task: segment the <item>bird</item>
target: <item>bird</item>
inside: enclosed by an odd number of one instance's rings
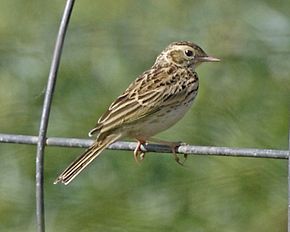
[[[220,59],[207,55],[205,51],[200,47],[194,43],[189,41],[178,41],[170,44],[158,55],[155,62],[151,68],[144,72],[134,80],[124,92],[113,102],[99,119],[95,127],[89,133],[90,138],[95,135],[96,138],[92,145],[86,150],[63,171],[57,178],[53,184],[60,183],[69,184],[72,180],[110,145],[118,140],[125,138],[136,139],[138,143],[134,152],[134,157],[136,161],[144,159],[145,154],[141,149],[141,145],[146,144],[147,141],[156,141],[170,146],[176,161],[180,163],[178,156],[174,153],[178,144],[157,140],[151,137],[171,127],[182,118],[191,106],[198,92],[199,84],[199,78],[195,71],[196,67],[205,62],[218,62]]]

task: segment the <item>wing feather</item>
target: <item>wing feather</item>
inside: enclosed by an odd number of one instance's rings
[[[183,101],[186,96],[186,90],[179,85],[172,83],[172,79],[175,81],[181,80],[176,76],[170,79],[166,68],[162,69],[151,69],[151,71],[145,72],[140,76],[127,88],[125,92],[121,95],[112,103],[108,109],[100,118],[95,128],[89,133],[92,134],[96,132],[102,133],[116,129],[124,125],[134,122],[159,111],[161,107],[175,105]]]
[[[145,72],[140,76],[127,88],[125,92],[116,99],[110,106],[107,110],[100,118],[95,128],[91,130],[90,135],[97,133],[101,133],[118,128],[122,125],[133,122],[150,114],[159,110],[160,102],[164,93],[164,88],[162,85],[156,86],[156,82],[153,81],[157,78],[158,80],[165,79],[166,73],[159,70],[158,71],[154,69],[149,72]]]

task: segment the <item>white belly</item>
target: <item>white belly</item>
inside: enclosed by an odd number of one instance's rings
[[[154,114],[153,114],[141,121],[137,123],[135,128],[129,132],[128,136],[130,137],[142,139],[146,140],[147,139],[169,128],[179,121],[185,114],[188,110],[192,104],[193,101],[192,101],[185,104],[179,105],[174,106],[176,107],[168,107],[159,111]]]

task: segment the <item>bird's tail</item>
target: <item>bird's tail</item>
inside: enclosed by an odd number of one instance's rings
[[[98,140],[96,141],[82,154],[63,171],[57,178],[54,183],[55,184],[59,183],[60,182],[66,185],[70,183],[79,173],[97,157],[99,156],[104,149],[117,140],[122,136],[119,134],[112,134],[99,141]]]

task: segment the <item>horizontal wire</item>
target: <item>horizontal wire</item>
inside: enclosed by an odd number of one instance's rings
[[[242,157],[265,158],[288,159],[289,155],[289,150],[264,149],[246,148],[217,147],[211,146],[203,146],[185,145],[183,144],[177,148],[177,153],[191,155],[202,155],[225,156]],[[79,147],[84,148],[88,147],[92,144],[94,140],[88,139],[66,138],[54,137],[50,137],[46,139],[46,145],[50,146],[69,147]],[[36,145],[38,141],[38,137],[36,136],[23,135],[9,134],[0,134],[0,143],[10,143],[25,144]],[[142,145],[141,150],[145,152],[172,153],[172,151],[170,147],[166,145],[156,144],[147,144],[143,146]],[[110,145],[107,149],[118,150],[125,150],[132,151],[136,148],[137,142],[132,142],[119,141]]]

